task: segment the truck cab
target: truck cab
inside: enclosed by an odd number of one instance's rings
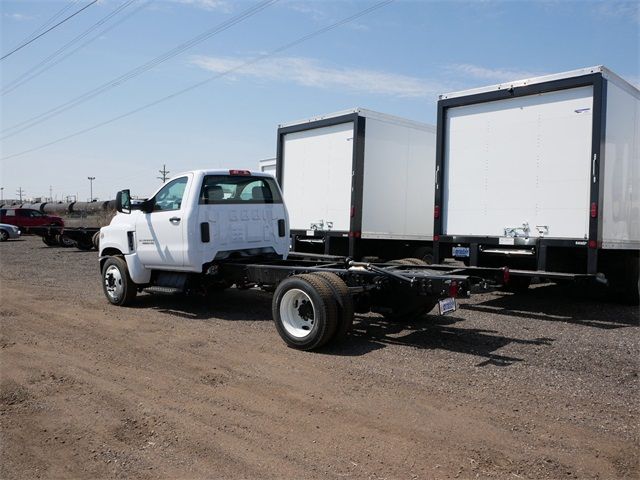
[[[280,189],[272,175],[244,170],[198,170],[183,173],[169,180],[149,198],[141,202],[132,202],[128,189],[117,193],[116,204],[118,213],[107,227],[101,228],[99,247],[101,269],[113,257],[126,263],[126,270],[111,268],[115,275],[129,275],[131,281],[139,288],[156,285],[161,288],[182,288],[189,277],[207,274],[219,262],[236,257],[286,259],[289,248],[289,234],[288,217]]]

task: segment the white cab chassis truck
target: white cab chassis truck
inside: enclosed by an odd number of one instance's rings
[[[603,66],[589,68],[439,96],[437,130],[434,241],[435,263],[453,256],[473,266],[510,266],[513,284],[526,288],[533,276],[554,280],[599,279],[621,293],[632,303],[638,303],[640,234],[640,91]]]
[[[277,134],[277,178],[289,207],[293,250],[330,254],[345,255],[358,259],[369,257],[392,259],[416,257],[430,261],[433,231],[433,204],[436,130],[433,126],[360,108],[349,110],[280,125]]]
[[[392,264],[374,265],[334,256],[297,255],[289,254],[289,220],[281,191],[272,175],[242,170],[198,170],[179,175],[167,182],[151,198],[133,205],[128,189],[118,192],[116,199],[117,214],[109,226],[100,229],[99,261],[104,293],[110,303],[121,306],[130,305],[140,291],[165,294],[186,293],[205,295],[235,285],[239,288],[257,287],[274,292],[272,313],[279,334],[290,347],[312,350],[345,337],[351,328],[354,312],[376,311],[397,320],[423,315],[438,305],[442,314],[456,309],[455,296],[468,296],[472,288],[485,289],[489,284],[480,278],[494,275],[496,284],[503,283],[509,271],[499,269],[471,271],[452,267],[429,267],[418,259],[408,259]]]

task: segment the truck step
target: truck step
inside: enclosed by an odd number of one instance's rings
[[[183,293],[183,289],[171,287],[155,286],[150,286],[152,287],[147,287],[143,289],[144,292],[156,294],[171,295],[181,293]]]

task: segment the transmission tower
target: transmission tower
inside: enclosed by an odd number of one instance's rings
[[[162,176],[156,178],[161,179],[163,183],[165,183],[168,177],[168,173],[169,175],[170,171],[166,170],[166,165],[163,164],[163,169],[161,170],[159,170],[159,172]]]
[[[22,197],[25,192],[24,191],[21,187],[19,187],[16,192],[19,198],[19,202],[22,203]]]

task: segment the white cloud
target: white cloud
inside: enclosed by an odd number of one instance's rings
[[[640,23],[640,4],[636,1],[617,1],[610,0],[597,3],[594,9],[594,13],[599,16],[603,16],[627,19],[636,23]]]
[[[501,82],[512,81],[540,76],[545,74],[543,72],[504,68],[491,68],[470,64],[453,64],[446,67],[449,72],[462,75],[476,79]]]
[[[18,13],[4,13],[3,16],[10,19],[18,21],[22,21],[29,20],[33,19],[33,17],[26,15]]]
[[[206,10],[212,11],[216,10],[226,12],[230,11],[231,9],[229,2],[225,0],[170,0],[176,3],[187,5]]]
[[[402,97],[427,98],[435,98],[438,93],[446,89],[442,85],[420,78],[380,71],[345,67],[331,67],[323,65],[315,59],[300,57],[271,58],[245,66],[233,72],[234,78],[243,76],[252,78],[262,81],[272,81],[289,82],[308,87],[331,89],[344,89],[354,92]],[[212,72],[221,73],[238,67],[243,64],[246,60],[242,58],[232,57],[220,57],[196,56],[191,58],[191,63],[199,67]]]

